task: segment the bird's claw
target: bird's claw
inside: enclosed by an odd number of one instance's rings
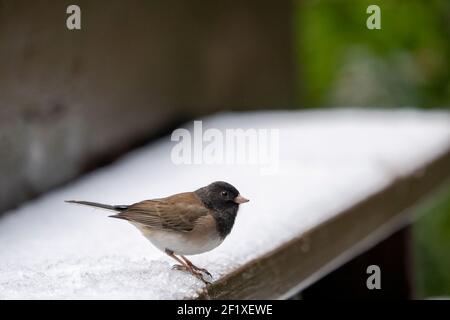
[[[183,265],[177,264],[176,264],[172,266],[172,270],[188,271],[189,271],[187,267]]]
[[[205,279],[203,276],[202,272],[203,272],[209,276],[211,279],[212,277],[212,275],[205,269],[194,267],[196,266],[192,267],[192,266],[189,268],[183,265],[177,264],[176,264],[172,266],[173,271],[174,270],[185,271],[189,272],[193,275],[199,279],[207,285],[211,284],[211,282]]]
[[[196,271],[195,270],[193,274],[203,282],[207,285],[210,285],[211,283],[210,281],[206,280],[201,272]]]
[[[193,266],[194,270],[201,272],[207,275],[211,278],[212,278],[212,276],[207,270],[203,268],[199,268],[195,266]]]

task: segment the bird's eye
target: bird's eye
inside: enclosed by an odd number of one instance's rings
[[[228,192],[227,191],[223,191],[222,190],[221,195],[225,197],[228,196]]]

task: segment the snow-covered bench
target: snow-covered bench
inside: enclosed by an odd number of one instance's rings
[[[171,154],[175,144],[168,136],[131,153],[111,165],[97,170],[68,185],[27,203],[0,218],[0,298],[125,298],[148,299],[207,298],[285,298],[302,289],[373,245],[410,221],[411,217],[407,209],[434,190],[450,176],[450,114],[442,111],[422,112],[412,110],[390,111],[362,111],[348,109],[332,111],[220,114],[203,120],[203,129],[249,128],[279,130],[277,170],[263,173],[259,165],[225,164],[175,164]],[[172,260],[149,244],[133,226],[118,220],[106,218],[107,214],[100,210],[76,207],[63,203],[65,199],[80,199],[117,204],[126,204],[197,188],[216,180],[227,180],[252,201],[242,206],[232,233],[221,246],[211,252],[191,257],[193,262],[208,269],[213,275],[215,282],[207,288],[198,279],[180,271],[171,270]]]

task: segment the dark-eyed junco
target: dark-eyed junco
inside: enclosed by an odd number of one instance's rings
[[[130,205],[109,205],[92,202],[71,200],[66,202],[96,207],[118,212],[110,217],[126,220],[138,228],[141,232],[151,243],[177,261],[181,265],[175,265],[174,268],[188,271],[206,283],[209,283],[203,278],[202,271],[210,276],[209,272],[192,264],[185,256],[199,254],[212,250],[221,244],[227,235],[231,232],[240,204],[250,201],[240,195],[237,189],[230,184],[222,181],[217,181],[199,189],[193,192],[180,193],[164,198],[143,201]]]

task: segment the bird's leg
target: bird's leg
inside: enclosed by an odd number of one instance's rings
[[[198,271],[202,272],[206,274],[210,277],[212,278],[212,275],[208,272],[209,271],[203,268],[200,268],[196,266],[189,260],[185,257],[186,256],[181,255],[180,256],[188,266],[189,266],[193,269],[197,271]]]
[[[186,270],[190,271],[191,267],[190,269],[189,265],[182,260],[173,253],[173,251],[166,249],[165,252],[167,255],[176,260],[179,264],[174,265],[173,268],[179,270]]]
[[[173,268],[175,269],[188,271],[196,277],[203,281],[206,284],[210,284],[210,282],[206,281],[203,277],[202,273],[196,270],[190,265],[175,255],[173,251],[167,249],[166,248],[165,253],[181,264],[179,265],[174,265]]]

